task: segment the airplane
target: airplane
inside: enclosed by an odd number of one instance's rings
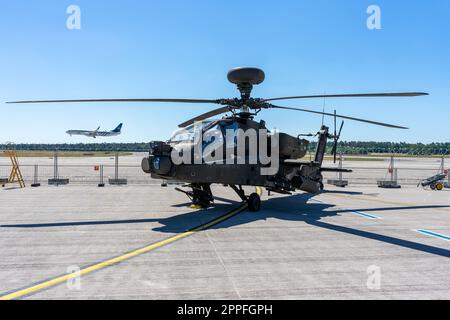
[[[100,127],[93,131],[83,130],[69,130],[65,132],[71,136],[74,135],[83,135],[89,137],[96,138],[97,136],[101,137],[105,137],[116,136],[121,134],[122,123],[120,123],[114,130],[108,131],[99,131]]]

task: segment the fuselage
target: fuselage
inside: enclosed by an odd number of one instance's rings
[[[253,129],[258,130],[266,130],[264,122],[256,122],[249,119],[235,118],[231,117],[209,123],[201,130],[203,134],[202,152],[199,159],[196,158],[195,150],[196,146],[194,135],[190,127],[176,134],[167,142],[157,141],[151,142],[149,156],[143,159],[142,164],[143,171],[151,174],[154,179],[175,180],[193,184],[211,184],[215,183],[230,185],[259,186],[283,192],[288,192],[298,189],[317,194],[322,185],[321,166],[321,161],[316,163],[312,161],[304,162],[300,160],[305,157],[309,142],[305,140],[282,133],[278,133],[276,139],[272,136],[256,136],[254,143],[246,143],[247,139],[239,139],[240,135]],[[253,152],[271,155],[270,163],[262,163],[261,159],[254,161]],[[208,162],[208,158],[213,154],[226,156],[223,161]],[[179,162],[178,155],[186,155],[187,162]],[[328,134],[328,127],[322,134],[325,145]],[[212,136],[207,134],[213,131],[217,131],[222,134]],[[253,151],[251,146],[258,146]],[[239,140],[244,142],[241,146]],[[270,152],[260,151],[265,149]],[[228,140],[230,144],[223,142]],[[174,156],[178,159],[174,162]],[[321,149],[320,154],[325,151]]]
[[[105,137],[116,136],[120,135],[121,132],[107,131],[102,131],[94,132],[96,131],[78,130],[70,130],[66,131],[66,133],[72,136],[73,135],[83,135],[89,137],[95,138],[98,137]]]

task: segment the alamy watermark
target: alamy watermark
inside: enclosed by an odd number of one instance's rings
[[[72,30],[80,30],[81,28],[81,10],[79,6],[77,5],[70,5],[69,7],[68,5],[66,12],[69,16],[67,17],[66,24],[67,29]]]
[[[381,10],[380,6],[376,5],[370,5],[367,9],[367,13],[369,16],[367,19],[366,25],[369,30],[380,30],[382,29],[381,18]]]
[[[231,165],[236,164],[241,165],[245,164],[256,165],[261,165],[261,175],[273,175],[278,172],[280,159],[279,152],[279,132],[275,131],[271,133],[266,129],[255,129],[251,128],[244,130],[240,128],[223,128],[218,125],[212,127],[205,130],[202,122],[196,122],[193,127],[188,128],[177,131],[175,141],[172,140],[171,160],[175,165],[188,164],[224,164]]]
[[[373,4],[367,7],[366,13],[369,15],[366,22],[366,25],[369,30],[382,30],[381,17],[381,9],[379,5]],[[79,6],[73,4],[68,6],[66,12],[69,16],[67,17],[66,24],[67,29],[72,30],[81,30],[81,10]]]
[[[68,279],[66,283],[68,289],[71,290],[77,290],[77,291],[81,290],[81,271],[80,267],[75,265],[72,265],[67,268],[67,273],[72,275],[73,273],[73,276]]]
[[[381,270],[380,266],[372,265],[368,267],[366,272],[368,276],[366,284],[368,289],[371,290],[380,290],[381,288]]]

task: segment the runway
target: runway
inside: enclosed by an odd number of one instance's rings
[[[207,210],[189,209],[187,197],[171,188],[155,186],[97,187],[84,186],[48,187],[6,190],[0,191],[0,296],[4,298],[29,299],[450,299],[450,293],[450,214],[449,191],[436,192],[413,188],[390,191],[366,186],[338,189],[327,186],[328,192],[315,196],[300,193],[291,196],[263,195],[262,211],[258,212],[241,211],[239,198],[228,188],[214,186],[213,191],[218,198],[214,207]],[[102,266],[81,274],[78,288],[73,287],[70,270],[83,270],[98,265]],[[48,285],[29,291],[25,291],[44,283]],[[380,271],[373,283],[373,270]],[[48,283],[62,277],[58,283]]]

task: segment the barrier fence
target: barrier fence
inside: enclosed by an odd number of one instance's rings
[[[20,168],[25,181],[29,185],[36,182],[42,185],[47,185],[49,179],[58,179],[60,180],[69,179],[69,184],[99,184],[103,183],[107,184],[111,180],[115,180],[126,179],[128,184],[157,184],[162,182],[150,178],[150,175],[143,172],[140,166],[122,165],[117,167],[114,165],[58,165],[56,172],[55,165],[39,165],[21,165]],[[0,165],[0,177],[8,177],[11,170],[11,165]]]
[[[348,181],[350,185],[377,185],[378,180],[387,181],[391,180],[391,175],[386,168],[354,167],[343,167],[354,171],[351,173],[344,173],[342,178]],[[403,185],[417,186],[421,181],[439,173],[436,169],[428,168],[400,168],[398,167],[394,169],[394,176],[398,184]],[[332,173],[324,174],[324,179],[337,179],[337,175]],[[447,177],[446,183],[450,186],[450,178]]]
[[[55,164],[28,164],[20,166],[22,174],[27,185],[39,183],[47,186],[49,179],[69,180],[69,184],[93,185],[106,184],[115,184],[154,185],[161,184],[161,180],[151,179],[150,175],[143,172],[140,166],[136,165],[121,165],[117,163],[117,165],[65,165],[60,164],[55,167]],[[390,176],[388,172],[385,168],[355,167],[348,167],[344,166],[344,168],[353,170],[353,173],[344,173],[342,178],[349,182],[349,185],[377,185],[377,181],[382,180],[389,180]],[[417,185],[420,181],[438,173],[436,169],[424,168],[405,168],[397,167],[397,182],[401,185]],[[8,177],[11,170],[11,165],[4,164],[0,166],[0,178]],[[324,173],[324,182],[328,179],[336,179],[339,177],[334,173]],[[447,177],[445,181],[450,186],[450,178]]]

